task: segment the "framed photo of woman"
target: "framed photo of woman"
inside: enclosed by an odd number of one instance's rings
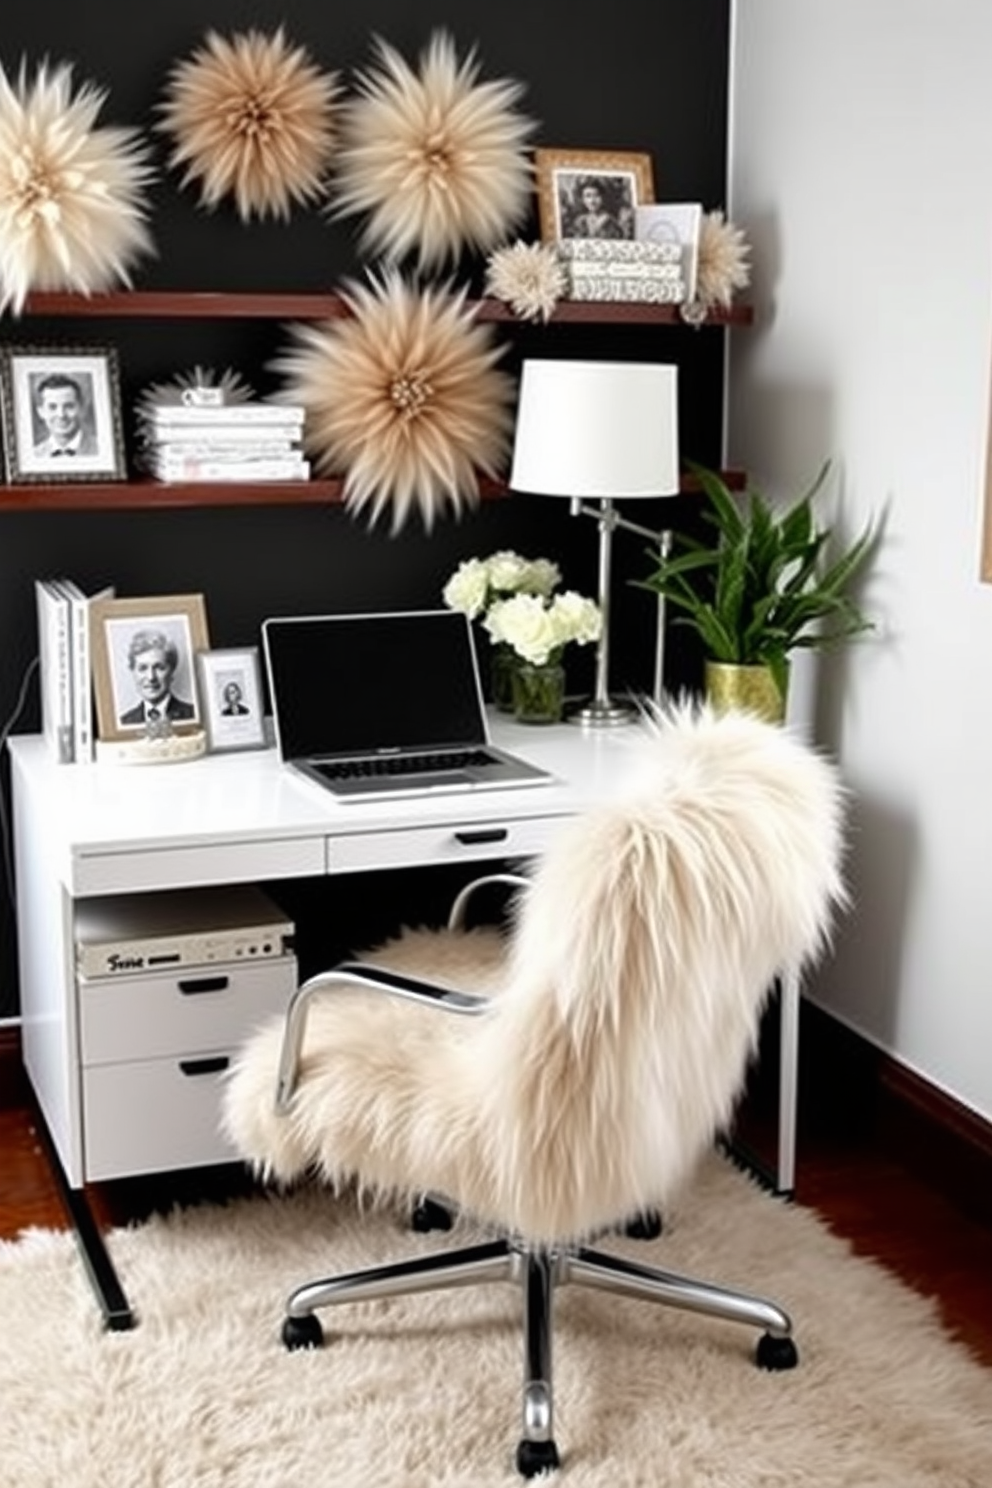
[[[11,483],[47,483],[124,480],[125,472],[118,359],[114,347],[56,347],[7,345],[0,348],[0,393],[6,478]]]
[[[633,240],[635,236],[635,213],[637,206],[654,201],[652,159],[647,153],[538,148],[534,155],[541,240],[548,242],[572,238]]]
[[[203,727],[193,657],[209,646],[204,597],[198,593],[149,597],[93,599],[90,606],[91,644],[99,739],[120,742],[137,738],[194,733]]]
[[[258,748],[266,744],[258,647],[214,649],[197,653],[199,684],[209,748],[213,751],[221,751]]]

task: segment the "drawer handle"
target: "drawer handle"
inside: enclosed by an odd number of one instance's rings
[[[195,1059],[179,1060],[179,1067],[183,1074],[189,1076],[197,1076],[218,1073],[227,1069],[230,1063],[229,1057],[221,1055]]]
[[[196,995],[221,991],[226,989],[229,985],[229,978],[225,975],[181,980],[178,984],[179,992],[184,995]]]
[[[464,845],[472,845],[505,841],[509,835],[508,831],[504,828],[492,828],[490,829],[464,830],[454,832],[455,837],[458,842]]]

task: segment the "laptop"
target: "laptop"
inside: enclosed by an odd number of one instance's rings
[[[268,618],[262,622],[263,652],[278,748],[282,761],[329,789],[340,801],[362,801],[543,784],[555,779],[549,773],[491,744],[471,626],[466,615],[449,609]]]

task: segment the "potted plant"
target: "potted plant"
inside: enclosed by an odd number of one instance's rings
[[[872,523],[842,552],[830,553],[831,530],[818,525],[812,506],[830,467],[827,460],[804,496],[777,513],[761,493],[749,487],[741,496],[735,495],[717,473],[688,461],[707,502],[702,519],[714,529],[715,539],[709,543],[678,533],[647,579],[637,583],[660,595],[679,612],[673,622],[690,626],[700,638],[705,656],[707,693],[718,705],[734,703],[752,707],[772,718],[783,718],[787,696],[790,653],[796,649],[828,646],[872,628],[849,592],[874,543]]]

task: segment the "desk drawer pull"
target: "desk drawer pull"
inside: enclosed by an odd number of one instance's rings
[[[205,1058],[180,1060],[179,1067],[183,1074],[189,1076],[195,1076],[219,1073],[227,1069],[230,1063],[229,1056],[210,1056]]]
[[[180,993],[184,995],[196,995],[226,990],[230,984],[228,975],[219,975],[179,981],[178,986]]]
[[[510,833],[504,828],[485,829],[456,831],[454,835],[457,841],[464,845],[473,845],[505,841]]]

